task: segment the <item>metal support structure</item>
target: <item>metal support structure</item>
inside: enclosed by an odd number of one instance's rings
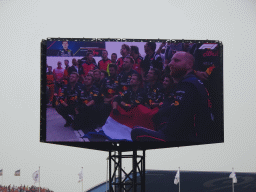
[[[133,184],[131,185],[136,186],[137,186],[137,152],[135,149],[133,152],[133,178],[132,182]],[[133,192],[137,192],[137,187],[133,187]]]
[[[138,150],[133,150],[131,155],[126,155],[122,154],[122,151],[116,151],[119,153],[116,155],[115,151],[109,151],[109,191],[107,192],[137,192],[140,185],[141,192],[145,192],[146,188],[145,187],[145,151],[144,149],[141,156],[137,154]],[[122,159],[126,159],[124,158],[130,158],[132,161],[132,170],[129,171],[131,172],[127,172],[123,168]],[[122,173],[124,173],[124,177],[122,177]]]
[[[120,151],[118,151],[118,160],[119,164],[118,169],[118,181],[122,181],[122,152]],[[121,182],[120,185],[116,185],[118,186],[118,190],[117,191],[121,192],[122,188]]]
[[[145,188],[145,150],[143,150],[143,157],[142,168],[141,183],[142,183],[141,186],[141,191],[144,191],[142,192],[146,191]]]

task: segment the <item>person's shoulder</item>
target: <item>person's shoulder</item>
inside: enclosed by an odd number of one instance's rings
[[[54,73],[52,72],[46,72],[46,75],[52,75]]]
[[[62,86],[63,91],[64,90],[69,88],[67,87],[71,87],[71,86],[68,82],[68,84]]]
[[[162,59],[160,54],[156,54],[155,52],[154,59],[157,60],[161,60],[159,59],[163,60]]]
[[[163,87],[163,85],[159,80],[156,84],[156,86],[157,88],[162,89]]]
[[[95,91],[99,91],[99,88],[95,85],[93,85],[91,89],[91,90]]]
[[[138,59],[143,60],[143,57],[139,55],[138,58]]]
[[[122,71],[116,76],[119,77],[123,76],[124,72]]]
[[[109,77],[106,77],[101,80],[102,84],[105,83],[106,83],[106,82],[108,78]]]
[[[133,74],[140,74],[135,70],[131,69],[130,73]]]
[[[203,82],[196,77],[193,73],[188,74],[185,78],[184,76],[184,78],[181,82],[189,83],[193,83],[202,84],[203,86]]]
[[[149,55],[147,53],[145,56],[144,54],[143,60],[145,60],[149,59]]]
[[[84,85],[82,83],[78,82],[77,81],[76,86],[82,88]]]
[[[151,84],[148,82],[144,82],[144,88],[149,86]]]
[[[205,90],[205,87],[202,81],[197,78],[194,74],[189,74],[191,75],[188,75],[180,82],[178,87],[182,87],[186,89],[195,90]]]
[[[144,87],[140,87],[139,89],[139,93],[142,94],[146,94],[146,91]]]

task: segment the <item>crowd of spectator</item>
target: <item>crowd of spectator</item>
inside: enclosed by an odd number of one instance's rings
[[[219,58],[215,59],[208,59],[202,58],[199,48],[202,44],[192,43],[169,43],[163,42],[156,51],[156,42],[147,42],[144,47],[145,57],[143,58],[138,47],[125,44],[121,45],[120,53],[122,56],[118,59],[116,53],[112,53],[109,60],[107,49],[102,51],[102,59],[96,64],[94,57],[93,52],[89,50],[84,58],[80,59],[72,58],[72,66],[69,65],[69,60],[64,60],[64,68],[59,60],[57,63],[57,69],[47,65],[47,85],[49,106],[55,107],[57,112],[66,120],[65,127],[71,126],[75,129],[82,129],[85,133],[103,125],[112,110],[115,115],[119,114],[116,106],[119,106],[126,110],[128,110],[135,106],[141,104],[150,109],[157,108],[161,108],[162,104],[170,99],[172,91],[176,84],[171,76],[170,63],[174,54],[179,51],[186,52],[194,57],[193,74],[203,82],[208,81],[213,70],[220,67],[218,62]],[[183,71],[176,71],[176,75],[182,75]],[[218,54],[217,48],[214,53]]]
[[[29,187],[30,186],[24,186],[26,185],[22,186],[23,185],[17,186],[13,185],[5,186],[0,185],[0,192],[39,192],[39,187],[37,187],[33,185]],[[44,188],[40,187],[40,192],[53,192],[53,191],[47,188]]]

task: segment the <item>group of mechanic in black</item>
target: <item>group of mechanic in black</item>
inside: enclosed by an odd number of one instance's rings
[[[127,110],[137,105],[142,104],[150,108],[158,107],[163,103],[164,95],[169,92],[172,82],[171,76],[167,75],[164,79],[164,84],[160,83],[160,71],[154,68],[150,69],[147,76],[147,82],[143,85],[142,75],[131,69],[134,61],[132,57],[125,57],[123,65],[123,70],[127,70],[127,74],[123,71],[119,74],[117,74],[117,65],[113,64],[109,64],[109,71],[110,75],[101,81],[99,87],[99,83],[95,83],[93,75],[89,74],[85,76],[83,84],[79,82],[79,75],[75,72],[71,73],[68,84],[63,86],[60,94],[58,98],[59,103],[56,107],[57,112],[66,120],[65,127],[72,125],[74,129],[81,129],[85,132],[94,130],[96,127],[104,125],[104,124],[112,109],[114,109],[114,114],[118,115],[117,106],[118,105]],[[93,71],[97,73],[97,70]]]
[[[79,82],[79,74],[75,72],[71,73],[69,77],[69,83],[63,86],[60,94],[58,97],[59,104],[56,106],[56,110],[66,121],[65,127],[71,126],[75,129],[81,129],[86,133],[90,131],[94,131],[98,126],[103,126],[112,110],[114,115],[120,115],[117,107],[118,105],[124,109],[128,110],[140,104],[152,109],[158,107],[160,111],[152,118],[155,126],[155,131],[140,127],[132,129],[131,136],[133,141],[182,141],[202,143],[212,142],[212,139],[221,140],[220,138],[216,138],[213,129],[215,121],[209,93],[203,83],[198,77],[194,69],[195,59],[191,53],[184,51],[178,51],[174,53],[169,64],[162,71],[163,65],[160,67],[156,64],[161,63],[161,58],[152,50],[153,54],[147,59],[146,55],[147,62],[141,62],[142,75],[133,69],[135,62],[134,58],[128,54],[122,58],[121,70],[119,65],[115,64],[108,64],[109,75],[100,82],[95,83],[93,75],[89,74],[85,76],[83,84]],[[145,45],[152,49],[152,42],[150,42]]]

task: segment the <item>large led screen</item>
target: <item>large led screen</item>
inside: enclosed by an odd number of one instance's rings
[[[42,142],[104,150],[110,150],[118,147],[123,150],[148,149],[216,143],[224,142],[223,101],[223,47],[219,41],[173,40],[142,40],[92,39],[48,39],[41,42],[41,127],[40,138]]]

